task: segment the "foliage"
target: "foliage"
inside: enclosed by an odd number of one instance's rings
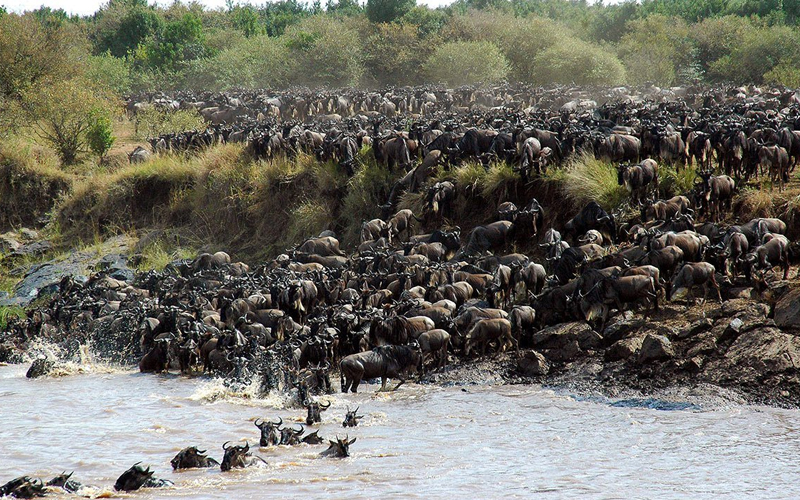
[[[171,133],[181,132],[191,130],[203,130],[206,126],[206,122],[198,112],[194,109],[170,111],[154,107],[148,107],[136,113],[136,137],[140,139],[145,139]]]
[[[373,75],[380,85],[413,85],[420,80],[419,70],[431,51],[431,44],[418,36],[417,30],[413,25],[403,24],[384,24],[376,25],[366,44],[369,49],[367,53],[365,64],[368,74]]]
[[[109,99],[83,79],[77,78],[36,86],[24,95],[24,108],[37,136],[54,148],[63,163],[69,165],[76,163],[78,154],[87,150],[88,140],[87,132],[100,117],[109,116],[112,111],[112,105]]]
[[[120,95],[130,92],[131,87],[131,82],[130,69],[125,59],[117,58],[108,53],[97,56],[88,56],[86,66],[86,77],[97,85],[102,88],[107,88]]]
[[[416,0],[367,0],[365,8],[365,12],[368,19],[374,23],[388,23],[393,22],[401,18],[409,12],[416,4]]]
[[[32,15],[7,14],[0,17],[0,96],[12,99],[17,99],[32,87],[45,80],[63,78],[71,73],[71,61],[67,55],[71,50],[71,46],[75,41],[70,39],[70,32],[64,27],[45,27]]]
[[[564,177],[563,189],[566,196],[579,204],[584,204],[590,201],[595,201],[605,209],[610,210],[619,206],[627,199],[628,195],[624,187],[618,185],[617,172],[613,165],[596,159],[590,155],[584,154],[573,159],[566,168],[566,173]]]
[[[146,2],[113,2],[98,11],[95,25],[90,33],[90,37],[93,41],[95,53],[102,54],[107,52],[118,58],[124,57],[132,52],[149,38],[160,34],[164,26],[164,18],[153,8],[147,6]]]
[[[625,82],[626,78],[625,68],[615,55],[599,47],[591,45],[578,39],[571,39],[550,47],[538,54],[534,59],[534,66],[536,70],[535,81],[540,84],[555,83],[586,85],[617,85]]]
[[[797,66],[800,61],[800,38],[795,30],[785,26],[772,26],[754,29],[746,32],[742,39],[741,43],[735,46],[732,51],[710,64],[709,69],[709,75],[714,79],[727,81],[761,83],[767,74],[780,64]]]
[[[629,82],[635,84],[654,83],[658,85],[668,86],[674,83],[681,69],[689,65],[691,54],[688,28],[682,19],[656,14],[643,19],[630,21],[627,32],[620,41],[619,51],[626,68]]]
[[[243,39],[238,43],[218,53],[214,58],[194,60],[187,71],[186,86],[204,90],[225,90],[233,87],[266,88],[283,86],[287,84],[290,70],[289,49],[277,39],[262,35]]]
[[[320,86],[336,87],[358,85],[364,72],[363,55],[358,31],[347,21],[325,16],[317,16],[306,19],[297,25],[289,27],[282,38],[290,52],[289,59],[292,63],[290,80],[294,83],[315,87]]]
[[[442,82],[450,86],[457,86],[478,83],[494,83],[505,79],[509,71],[509,65],[507,60],[494,43],[480,41],[482,42],[449,42],[437,47],[433,53],[424,64],[423,71],[431,82]]]
[[[91,151],[102,159],[110,149],[115,141],[109,116],[103,113],[97,114],[90,119],[90,124],[86,134],[89,147]]]
[[[152,69],[161,68],[174,68],[183,62],[199,58],[205,56],[204,35],[202,21],[198,16],[192,13],[186,13],[179,19],[166,23],[161,33],[151,38],[144,44],[139,46],[135,52],[135,61],[143,67]]]
[[[14,319],[24,319],[26,316],[24,309],[18,306],[0,306],[0,331],[3,331],[8,325],[8,323]]]

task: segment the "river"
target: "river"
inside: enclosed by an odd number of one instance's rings
[[[29,380],[24,377],[27,366],[0,366],[0,484],[22,474],[47,478],[64,471],[75,471],[73,478],[92,487],[80,491],[86,496],[107,496],[116,478],[136,461],[152,467],[158,477],[174,480],[175,487],[145,490],[120,496],[142,498],[244,499],[249,498],[445,499],[456,498],[706,499],[796,499],[800,494],[798,457],[800,453],[800,412],[757,406],[676,404],[653,401],[613,401],[581,398],[536,386],[435,387],[410,384],[393,393],[375,394],[376,385],[363,385],[363,393],[331,396],[332,407],[323,414],[320,435],[357,437],[348,459],[317,458],[325,446],[259,448],[255,417],[303,422],[305,411],[290,407],[280,397],[255,398],[248,389],[232,392],[219,381],[170,375],[156,376],[99,367],[81,368],[64,377]],[[225,473],[218,469],[172,472],[169,460],[183,447],[196,445],[221,461],[223,442],[247,439],[268,465]],[[345,430],[340,424],[348,405],[366,416],[358,427]]]

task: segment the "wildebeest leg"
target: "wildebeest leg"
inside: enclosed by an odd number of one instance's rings
[[[404,384],[406,380],[404,378],[400,378],[400,382],[396,385],[392,391],[396,391],[398,388]]]
[[[383,376],[381,378],[381,388],[376,392],[385,392],[388,379],[387,377]]]

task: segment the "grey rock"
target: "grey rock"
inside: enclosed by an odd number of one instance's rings
[[[625,360],[637,354],[641,349],[644,337],[638,336],[619,340],[610,346],[606,351],[604,357],[605,361],[614,361]]]
[[[550,366],[548,362],[542,354],[533,350],[529,350],[519,359],[518,364],[519,372],[523,375],[532,377],[546,375],[550,372]]]
[[[777,302],[774,309],[774,320],[776,325],[781,328],[790,329],[800,329],[800,288],[790,291]]]
[[[662,335],[648,334],[644,339],[639,353],[638,362],[640,364],[673,358],[675,354],[673,347],[668,338]]]

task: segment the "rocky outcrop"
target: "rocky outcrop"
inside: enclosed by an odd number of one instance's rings
[[[774,319],[776,326],[787,329],[800,330],[800,288],[790,291],[777,302],[774,311]]]

